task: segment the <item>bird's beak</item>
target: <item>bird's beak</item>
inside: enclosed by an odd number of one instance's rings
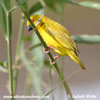
[[[28,31],[31,31],[33,29],[31,25],[28,26]]]

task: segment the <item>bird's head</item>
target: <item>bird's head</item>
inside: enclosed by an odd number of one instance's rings
[[[29,18],[32,20],[33,24],[37,24],[36,23],[41,16],[39,15],[33,15]],[[31,31],[33,29],[29,21],[27,21],[28,32],[29,31]]]

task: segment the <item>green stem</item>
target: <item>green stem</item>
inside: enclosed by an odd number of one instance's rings
[[[64,77],[57,64],[55,62],[54,66],[57,72],[60,77],[60,78],[62,81],[66,91],[68,98],[68,100],[75,100],[72,98],[72,94],[68,85],[67,82],[66,82]],[[50,54],[52,53],[48,53],[49,56],[52,61],[54,61],[54,59],[52,55]]]
[[[10,90],[10,95],[13,96],[14,95],[13,92],[13,79],[12,66],[12,60],[11,47],[11,40],[8,40],[7,44],[8,46],[8,65],[9,77]],[[13,98],[10,100],[15,100]]]
[[[12,96],[11,100],[14,100],[13,95],[14,95],[13,92],[13,77],[12,64],[12,58],[11,45],[11,31],[12,33],[11,29],[12,31],[11,20],[11,13],[6,13],[7,21],[7,32],[8,38],[7,39],[8,53],[8,65],[9,79],[9,83],[10,87],[9,85],[10,91],[10,96]]]
[[[17,67],[19,63],[19,62],[18,58],[20,54],[22,44],[23,38],[23,31],[24,27],[25,19],[24,15],[22,14],[20,25],[19,33],[18,38],[17,46],[16,55],[16,62],[15,63]],[[18,73],[18,69],[16,67],[14,74],[14,95],[16,92],[17,85]]]
[[[52,68],[53,67],[49,66],[49,70],[50,80],[50,85],[51,91],[53,88],[53,83],[52,72]],[[54,95],[52,93],[52,100],[54,100]]]

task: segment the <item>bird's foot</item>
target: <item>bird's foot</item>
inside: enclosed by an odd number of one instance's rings
[[[51,46],[47,46],[48,48],[48,50],[45,50],[47,49],[43,47],[44,54],[45,53],[47,54],[50,53],[50,49],[57,49]]]
[[[58,54],[57,56],[53,56],[53,57],[56,61],[59,57]]]
[[[48,50],[45,50],[47,49],[43,47],[43,52],[47,54],[50,53],[50,48],[48,46]]]
[[[53,63],[49,57],[49,60],[51,65],[53,65],[57,62],[55,62],[58,58],[60,56],[53,56],[54,60]]]

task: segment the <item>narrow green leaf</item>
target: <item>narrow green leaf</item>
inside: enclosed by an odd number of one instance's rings
[[[47,7],[51,8],[51,9],[55,10],[55,2],[56,4],[58,0],[44,0],[45,4],[46,2]]]
[[[1,8],[2,16],[0,13],[1,18],[2,22],[1,20],[1,25],[3,33],[6,38],[11,39],[12,33],[12,19],[11,14],[12,13],[8,12],[11,8],[11,4],[10,0],[1,0],[0,5],[1,5],[0,10]],[[3,24],[3,25],[2,26],[2,24]],[[8,33],[10,34],[7,34]]]
[[[29,10],[29,15],[30,15],[34,12],[36,12],[42,9],[44,9],[44,8],[40,2],[38,2],[34,4]],[[55,11],[56,10],[55,5],[56,0],[44,0],[44,2],[48,8],[50,8]]]
[[[88,1],[82,1],[84,2],[79,2],[78,4],[85,7],[93,8],[99,10],[100,10],[100,3],[93,2],[91,1],[92,2]]]
[[[72,4],[85,7],[92,8],[98,10],[100,10],[100,3],[95,2],[91,1],[85,1],[77,2],[74,0],[64,0],[64,1],[69,3]]]
[[[65,80],[61,80],[55,87],[51,89],[40,98],[37,100],[45,100],[43,99],[51,93],[54,92],[55,88],[56,89],[61,85],[62,85]],[[72,99],[67,99],[70,100]]]
[[[4,61],[5,62],[0,62],[0,67],[4,67],[7,68],[8,64],[8,62]]]
[[[27,3],[28,5],[27,0],[19,0],[20,3],[23,7],[26,12],[27,12],[28,8],[27,10],[28,6]]]
[[[37,10],[43,9],[43,8],[40,2],[38,2],[32,6],[29,10],[28,12],[30,16],[33,12],[39,11]]]
[[[7,37],[7,33],[6,22],[6,14],[3,7],[1,5],[0,8],[0,24],[2,31],[3,34],[5,38]]]
[[[72,36],[75,41],[75,42],[80,43],[91,44],[95,44],[100,43],[100,36],[98,35],[90,35],[92,36],[88,35],[80,35],[78,36]]]
[[[0,62],[0,71],[2,72],[6,72],[7,71],[8,63],[9,62]]]
[[[37,100],[44,100],[45,97],[46,99],[46,95],[47,96],[54,91],[57,87],[56,87],[52,89],[46,93],[39,99]]]

